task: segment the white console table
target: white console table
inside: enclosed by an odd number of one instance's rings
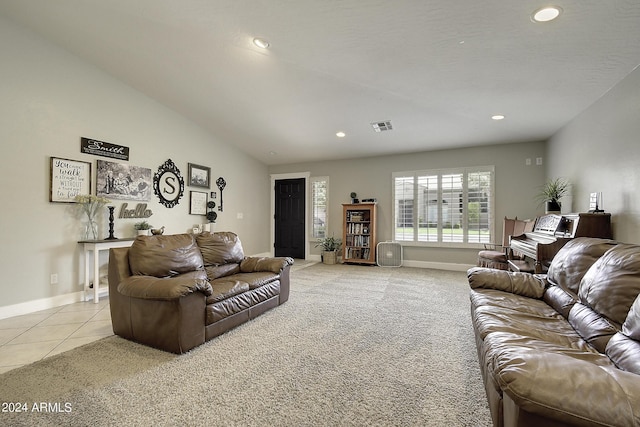
[[[77,242],[83,245],[85,262],[84,299],[87,302],[90,290],[90,275],[91,255],[93,258],[93,269],[94,273],[93,282],[93,291],[94,295],[93,300],[96,305],[99,301],[99,252],[103,250],[108,250],[112,248],[124,247],[128,247],[132,245],[134,238],[124,238],[126,239],[103,240],[85,240]]]

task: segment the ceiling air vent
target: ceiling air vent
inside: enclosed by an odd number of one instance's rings
[[[392,130],[393,128],[391,121],[382,121],[380,122],[372,122],[371,125],[373,128],[375,132],[379,132]]]

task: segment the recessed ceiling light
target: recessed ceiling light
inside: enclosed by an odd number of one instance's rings
[[[557,18],[561,14],[562,10],[559,6],[548,6],[537,10],[532,14],[531,18],[533,22],[548,22],[553,20]]]
[[[340,131],[336,133],[336,136],[340,138],[342,138],[346,136],[346,134],[344,132]]]
[[[495,115],[491,116],[492,119],[497,121],[500,120],[502,120],[506,117],[503,115]]]
[[[266,40],[261,38],[257,38],[257,37],[253,39],[253,44],[262,49],[267,49],[270,45],[270,43]]]
[[[277,152],[275,151],[271,151],[270,150],[269,155],[273,156],[277,155]]]

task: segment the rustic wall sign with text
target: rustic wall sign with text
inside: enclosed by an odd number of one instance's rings
[[[92,139],[81,137],[81,151],[82,153],[129,161],[129,147],[122,146]]]

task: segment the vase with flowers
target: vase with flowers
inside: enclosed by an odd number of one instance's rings
[[[82,215],[86,215],[87,219],[87,223],[85,227],[84,236],[85,240],[98,240],[98,234],[97,217],[101,212],[106,204],[110,203],[109,199],[103,197],[91,195],[78,195],[74,198]]]

